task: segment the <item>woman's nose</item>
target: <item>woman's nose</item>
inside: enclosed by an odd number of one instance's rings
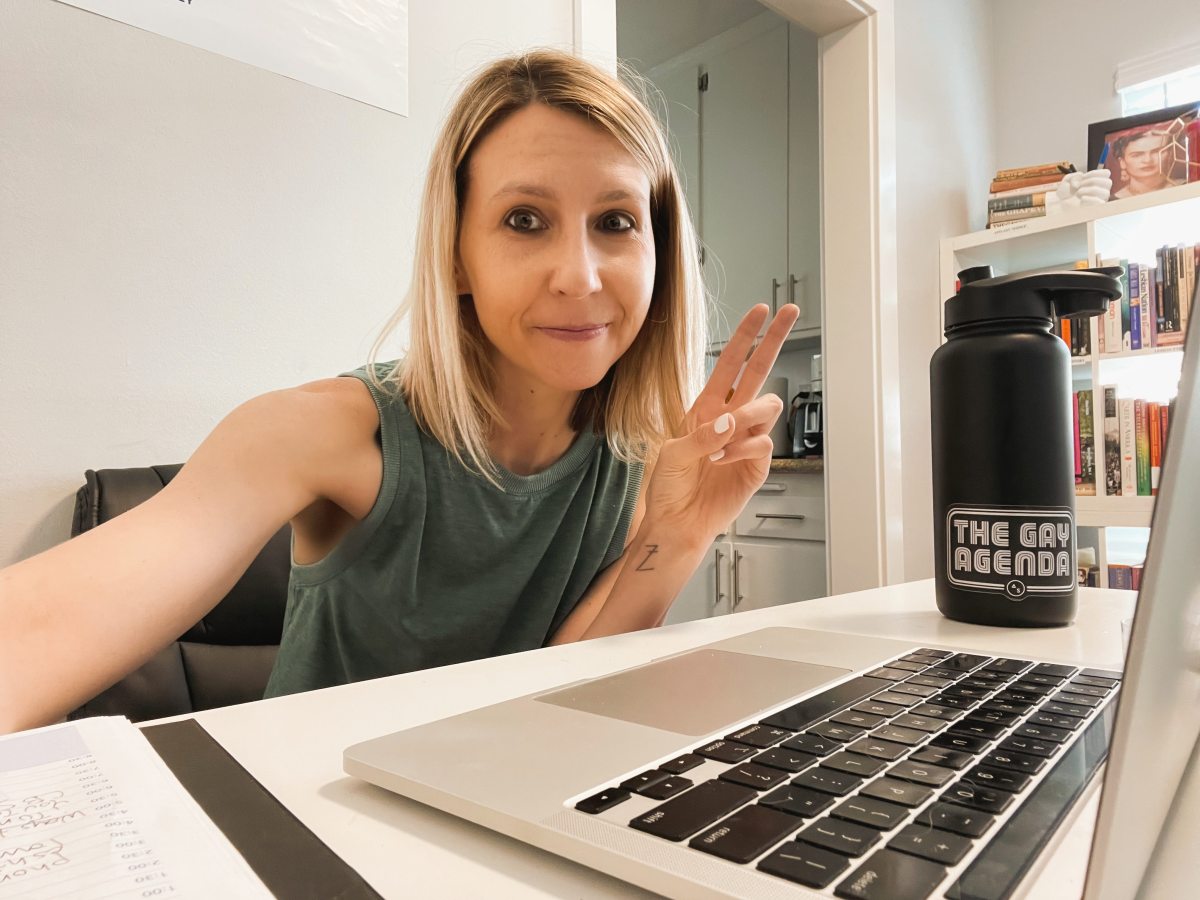
[[[581,298],[598,292],[602,285],[599,269],[599,258],[597,248],[592,245],[588,228],[562,230],[551,252],[553,257],[549,288],[554,294],[567,298]]]

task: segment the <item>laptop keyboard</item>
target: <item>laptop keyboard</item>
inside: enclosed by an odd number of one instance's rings
[[[921,900],[943,889],[949,897],[1003,897],[1019,879],[1022,859],[982,860],[991,838],[1015,825],[1023,803],[1031,816],[1047,802],[1025,802],[1042,788],[1060,798],[1083,790],[1080,776],[1083,736],[1119,690],[1119,672],[922,648],[775,712],[577,802],[574,808],[725,860],[840,897],[895,900]],[[1058,762],[1070,755],[1071,786],[1050,778]],[[979,878],[979,868],[994,872],[1002,861],[1009,879]],[[621,814],[622,803],[643,810],[627,821]],[[663,801],[646,810],[646,800]],[[1045,820],[1033,826],[1047,832]]]

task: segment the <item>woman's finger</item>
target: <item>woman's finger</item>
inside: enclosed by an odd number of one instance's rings
[[[783,343],[799,315],[799,308],[792,304],[785,304],[776,315],[763,338],[745,365],[745,369],[729,402],[735,408],[741,406],[758,395],[766,381],[781,349]]]
[[[756,398],[732,411],[735,422],[735,432],[737,437],[743,437],[771,428],[783,410],[783,400],[776,394],[766,394]]]
[[[770,458],[773,452],[774,447],[773,443],[768,435],[756,435],[732,442],[724,447],[722,455],[717,459],[712,461],[719,465],[747,460],[747,459]]]
[[[682,437],[665,442],[659,454],[659,469],[665,463],[669,465],[688,465],[703,457],[712,458],[719,455],[723,449],[735,436],[735,419],[732,413],[724,413],[715,419],[696,428]]]
[[[724,404],[727,400],[739,373],[751,352],[756,337],[769,314],[769,307],[765,304],[757,304],[748,311],[718,358],[708,379],[696,402],[698,406],[704,402]]]

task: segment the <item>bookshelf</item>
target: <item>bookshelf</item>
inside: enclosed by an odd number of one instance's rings
[[[939,327],[944,331],[944,300],[953,295],[958,271],[972,266],[991,265],[998,275],[1086,260],[1094,266],[1098,259],[1154,262],[1156,248],[1168,245],[1200,243],[1200,183],[1192,183],[1149,194],[1063,212],[994,229],[942,239],[940,253]],[[1096,443],[1096,496],[1076,496],[1079,547],[1096,546],[1100,586],[1108,586],[1108,528],[1149,529],[1155,497],[1151,496],[1105,496],[1102,424],[1103,398],[1100,386],[1117,384],[1118,396],[1151,399],[1174,397],[1182,362],[1182,347],[1160,347],[1097,353],[1099,317],[1090,321],[1091,356],[1072,358],[1073,390],[1093,390],[1093,410],[1097,410]]]

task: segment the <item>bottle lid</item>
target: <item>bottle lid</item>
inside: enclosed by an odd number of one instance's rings
[[[945,325],[947,333],[953,328],[972,323],[1018,319],[1086,318],[1104,313],[1110,301],[1121,297],[1120,277],[1124,270],[1120,266],[1085,269],[1045,269],[1013,275],[994,277],[991,265],[964,269],[959,273],[960,289],[956,295],[945,302]]]

